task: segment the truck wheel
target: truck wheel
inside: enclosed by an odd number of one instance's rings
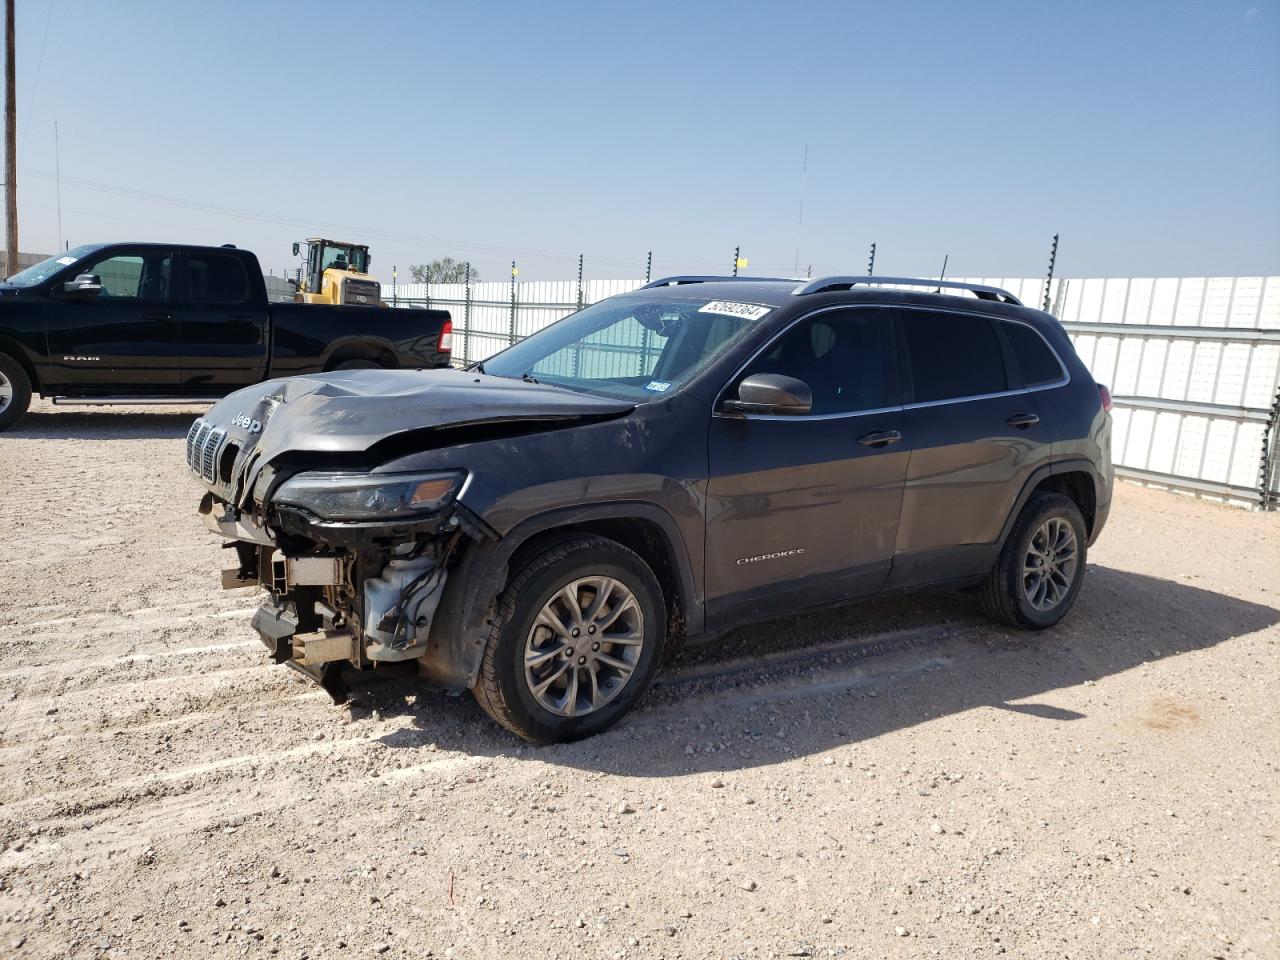
[[[1074,501],[1060,494],[1039,493],[1032,496],[1020,513],[993,569],[979,589],[979,597],[986,612],[995,619],[1023,629],[1038,630],[1053,626],[1065,616],[1075,602],[1084,578],[1087,558],[1087,532],[1081,512]]]
[[[334,366],[333,370],[377,369],[382,369],[382,365],[374,361],[363,359],[355,359],[342,362]]]
[[[28,410],[31,398],[31,383],[24,369],[10,356],[0,353],[0,430],[6,429],[18,421]]]
[[[666,631],[665,607],[661,589],[651,569],[637,554],[617,543],[599,536],[577,535],[549,546],[517,568],[499,601],[497,614],[473,691],[478,702],[495,720],[522,738],[535,743],[568,742],[590,736],[609,727],[631,709],[649,685],[659,664]]]

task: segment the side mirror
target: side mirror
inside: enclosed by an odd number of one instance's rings
[[[724,401],[723,409],[736,412],[781,415],[805,415],[812,410],[812,394],[808,385],[797,379],[777,374],[756,374],[747,377],[739,384],[737,398]]]
[[[65,294],[79,298],[89,298],[99,296],[102,292],[101,278],[97,274],[78,274],[74,280],[68,281],[63,284],[63,290]]]
[[[289,277],[285,279],[287,283],[292,286],[297,287],[299,283],[298,279],[293,277]]]
[[[298,256],[300,252],[300,245],[297,241],[292,244],[292,253],[294,256]]]

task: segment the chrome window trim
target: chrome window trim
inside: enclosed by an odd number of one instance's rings
[[[714,414],[726,419],[747,419],[767,421],[794,421],[798,420],[813,421],[823,421],[900,412],[907,408],[901,406],[866,409],[842,413],[793,415],[787,414],[773,414],[743,413],[737,416],[725,413]]]
[[[859,302],[855,303],[830,305],[799,316],[776,334],[740,365],[717,394],[712,411],[712,417],[731,420],[798,421],[830,420],[906,411],[1011,396],[1019,396],[1066,386],[1071,382],[1070,370],[1054,347],[1034,325],[1025,320],[995,316],[977,311],[957,308]],[[822,313],[852,309],[881,309],[943,312],[983,318],[989,321],[1020,324],[1032,330],[1044,343],[1054,357],[1064,375],[1056,381],[1010,390],[892,406],[829,414],[781,414],[728,413],[720,409],[725,393],[751,363],[800,323]]]

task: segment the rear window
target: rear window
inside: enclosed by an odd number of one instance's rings
[[[203,253],[188,255],[189,298],[194,302],[207,303],[242,303],[248,299],[248,277],[240,258],[224,255]]]
[[[1040,334],[1027,325],[1005,321],[1002,326],[1026,385],[1032,386],[1055,382],[1063,378],[1064,374],[1059,360]]]
[[[915,402],[930,402],[998,393],[1008,389],[1001,346],[990,321],[980,316],[922,310],[903,310],[901,314],[912,374]]]

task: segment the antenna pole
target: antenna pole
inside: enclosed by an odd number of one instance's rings
[[[734,277],[738,277],[738,265],[740,258],[740,246],[735,246],[732,276]]]
[[[1052,238],[1048,269],[1044,290],[1042,310],[1048,312],[1050,307],[1050,289],[1055,267],[1057,247],[1058,247],[1059,236],[1056,232]]]
[[[940,282],[945,280],[945,275],[949,259],[949,253],[944,255],[944,260],[941,271],[939,279]]]
[[[876,243],[872,241],[870,248],[870,252],[867,271],[867,276],[873,276],[876,254]]]
[[[645,280],[646,285],[650,282],[652,269],[652,251],[649,251],[647,257]]]
[[[63,241],[61,207],[60,170],[60,155],[58,121],[54,120],[55,134],[55,157],[56,179],[57,211],[58,243],[59,248],[63,246]]]
[[[807,170],[807,155],[808,147],[805,143],[802,164],[802,173],[800,189],[798,222],[797,227],[796,248],[794,266],[794,273],[798,274],[798,267],[803,220],[803,216]]]

